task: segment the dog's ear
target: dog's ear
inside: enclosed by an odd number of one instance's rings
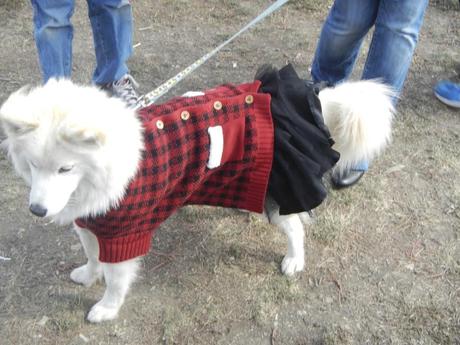
[[[0,109],[0,122],[8,136],[20,136],[29,133],[38,127],[39,123],[33,117],[29,108],[29,102],[27,101],[27,97],[31,89],[31,87],[27,85],[10,95]]]
[[[83,128],[79,126],[63,126],[59,131],[59,139],[66,143],[78,148],[87,149],[96,149],[101,147],[105,144],[106,140],[106,136],[102,131],[95,129],[87,128]]]
[[[8,137],[17,137],[29,133],[35,129],[40,125],[37,123],[30,122],[20,119],[14,119],[6,117],[0,115],[0,120],[6,133]]]

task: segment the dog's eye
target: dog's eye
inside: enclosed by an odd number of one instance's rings
[[[72,170],[73,168],[73,166],[65,166],[60,168],[59,167],[58,173],[60,173],[60,174],[68,172]]]

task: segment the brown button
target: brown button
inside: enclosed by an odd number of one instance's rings
[[[248,95],[247,97],[246,95],[245,102],[248,104],[252,104],[254,100],[253,96],[252,95]]]
[[[220,101],[216,101],[214,104],[214,109],[217,110],[218,110],[222,109],[222,103]]]
[[[190,113],[187,111],[183,111],[181,114],[181,119],[185,121],[189,119],[190,117]]]
[[[164,124],[163,121],[159,120],[156,122],[156,125],[158,129],[162,129],[164,128]]]

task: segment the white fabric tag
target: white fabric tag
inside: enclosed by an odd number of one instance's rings
[[[181,96],[184,97],[190,97],[203,96],[204,94],[203,92],[199,91],[189,91],[185,93]]]
[[[207,167],[211,170],[220,166],[223,153],[224,146],[224,142],[222,126],[208,127],[208,132],[210,140],[210,146],[209,159],[207,163]]]

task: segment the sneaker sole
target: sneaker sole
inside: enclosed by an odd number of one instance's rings
[[[457,108],[460,108],[460,101],[453,101],[443,97],[436,93],[435,92],[435,96],[442,102],[449,106]]]

